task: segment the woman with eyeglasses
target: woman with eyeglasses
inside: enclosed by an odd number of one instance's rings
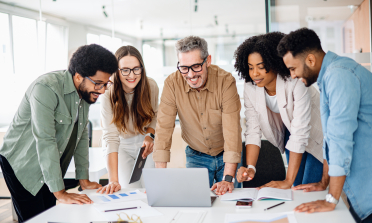
[[[317,183],[321,181],[323,169],[323,160],[322,143],[323,138],[319,106],[319,92],[312,86],[307,88],[301,80],[291,78],[290,74],[281,57],[278,56],[277,47],[284,34],[279,32],[275,32],[251,37],[243,42],[235,52],[235,67],[241,77],[245,79],[244,94],[244,99],[246,122],[245,140],[247,167],[240,167],[237,176],[238,182],[255,180],[256,171],[260,174],[266,175],[267,180],[262,187],[270,187],[287,189],[300,184]],[[277,174],[264,173],[256,166],[260,151],[262,132],[265,138],[281,151],[286,153],[288,169],[285,179],[278,179]],[[247,188],[254,183],[250,182],[242,184]],[[270,172],[276,172],[275,168]]]
[[[134,46],[123,46],[116,51],[115,55],[118,61],[119,69],[113,76],[113,85],[103,96],[101,100],[101,122],[103,133],[103,145],[106,149],[107,168],[109,175],[109,184],[97,190],[97,192],[106,193],[112,193],[124,188],[143,188],[140,180],[129,185],[131,173],[138,153],[141,147],[145,147],[142,157],[147,157],[145,167],[154,167],[154,163],[152,158],[152,154],[154,143],[156,119],[158,108],[158,100],[159,88],[154,80],[146,76],[146,72],[143,60],[139,51]]]

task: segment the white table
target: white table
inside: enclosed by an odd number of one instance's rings
[[[76,222],[83,223],[93,221],[103,221],[107,220],[92,206],[95,204],[87,205],[74,205],[60,204],[48,210],[29,220],[28,223],[36,223],[52,221],[55,222]],[[234,201],[222,201],[218,198],[211,208],[197,208],[208,211],[202,223],[223,223],[225,218],[225,214],[230,213],[264,213],[263,209],[279,203],[279,201],[268,200],[266,201],[255,201],[252,208],[244,211],[236,210]],[[316,213],[312,214],[298,213],[294,213],[298,223],[318,223],[327,222],[348,223],[355,222],[341,198],[340,201],[335,210],[331,212]],[[322,199],[324,199],[327,191],[305,193],[302,191],[294,191],[294,201],[286,201],[284,205],[279,206],[268,211],[265,213],[274,213],[292,211],[297,206],[302,203]],[[164,214],[161,216],[141,219],[145,223],[169,223],[179,210],[191,210],[196,208],[187,208],[178,207],[170,208],[162,207],[156,209]],[[135,189],[123,189],[122,192],[133,190]],[[94,190],[90,190],[89,193],[94,193]],[[142,201],[147,203],[147,199]]]

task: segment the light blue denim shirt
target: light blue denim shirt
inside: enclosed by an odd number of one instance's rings
[[[328,51],[323,60],[320,72],[317,81],[320,91],[320,107],[324,139],[323,150],[323,156],[327,161],[329,165],[329,176],[342,176],[346,175],[346,180],[343,189],[359,217],[363,219],[372,214],[372,73],[362,66],[350,58],[341,57],[332,52]]]

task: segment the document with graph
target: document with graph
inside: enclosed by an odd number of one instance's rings
[[[293,200],[293,196],[292,191],[291,189],[282,189],[270,188],[266,187],[268,188],[263,188],[259,190],[255,188],[250,188],[236,189],[231,193],[227,193],[221,196],[221,201],[231,201],[240,200],[244,201],[255,200],[269,199],[288,200]]]

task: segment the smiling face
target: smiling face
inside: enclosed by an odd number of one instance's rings
[[[86,101],[87,103],[92,104],[96,102],[98,98],[101,94],[105,93],[106,87],[101,88],[103,89],[97,90],[95,88],[95,84],[93,83],[89,80],[86,78],[90,78],[93,81],[98,84],[105,84],[109,82],[109,78],[111,77],[111,74],[100,71],[97,71],[95,75],[85,78],[80,75],[80,74],[76,73],[73,78],[74,84],[78,91],[78,93],[82,99]]]
[[[194,89],[200,90],[204,87],[207,80],[208,74],[208,70],[206,69],[210,66],[211,62],[211,58],[210,54],[207,58],[207,59],[203,65],[202,66],[202,70],[199,72],[195,72],[190,68],[188,73],[185,74],[181,73],[184,78],[187,82],[191,88],[196,88]],[[201,58],[201,54],[200,50],[193,50],[188,52],[183,53],[179,53],[178,57],[179,61],[179,66],[191,66],[195,64],[202,64],[205,58]]]
[[[126,93],[129,93],[133,91],[141,79],[141,74],[138,75],[134,74],[133,69],[128,76],[123,76],[121,72],[119,72],[119,77],[122,84],[123,88]],[[141,67],[141,65],[139,61],[136,57],[130,55],[122,57],[119,61],[119,69],[123,69],[127,68],[128,69],[132,69]]]
[[[268,72],[266,71],[262,57],[260,54],[255,52],[249,55],[248,58],[249,74],[251,78],[258,87],[264,87],[274,83],[275,84],[276,79],[277,75],[271,70]]]
[[[320,72],[315,69],[313,69],[306,64],[307,62],[311,66],[312,62],[310,57],[314,57],[315,56],[309,54],[305,59],[303,56],[298,55],[294,58],[291,52],[288,52],[288,53],[284,55],[283,60],[285,64],[290,71],[290,72],[292,79],[299,78],[301,78],[301,80],[305,85],[307,87],[311,86],[312,84],[316,82],[319,73]],[[309,63],[306,61],[310,59]]]

